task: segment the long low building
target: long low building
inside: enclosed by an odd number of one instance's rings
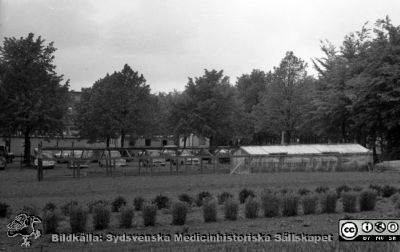
[[[242,146],[233,153],[231,173],[275,172],[296,171],[351,171],[370,170],[372,167],[372,152],[366,148],[358,144],[306,144],[300,145],[282,145],[260,146]]]

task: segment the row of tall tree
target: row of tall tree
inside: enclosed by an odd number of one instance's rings
[[[151,94],[151,90],[144,77],[126,64],[122,70],[104,76],[94,83],[92,87],[83,89],[80,103],[74,120],[81,137],[109,142],[111,138],[120,137],[123,147],[127,136],[134,138],[139,136],[172,135],[185,138],[192,134],[209,138],[211,145],[260,144],[292,143],[357,142],[372,148],[375,155],[379,150],[388,158],[400,158],[400,26],[394,26],[388,18],[376,22],[371,30],[366,25],[359,31],[345,37],[341,46],[337,47],[327,41],[321,43],[321,49],[325,56],[313,59],[313,66],[319,74],[316,78],[307,73],[307,64],[289,50],[278,65],[270,71],[255,70],[238,78],[234,84],[221,70],[205,70],[202,76],[189,78],[183,92]],[[0,128],[4,135],[23,132],[27,140],[32,132],[56,133],[62,130],[62,119],[66,111],[68,82],[62,84],[62,76],[57,75],[53,63],[55,49],[51,43],[46,46],[40,37],[35,39],[32,33],[25,39],[6,38],[0,50]]]

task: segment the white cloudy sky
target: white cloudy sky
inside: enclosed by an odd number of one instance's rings
[[[93,0],[0,0],[0,38],[13,36],[18,37],[25,36],[30,32],[40,35],[49,42],[53,40],[57,49],[55,62],[58,72],[71,80],[71,88],[75,90],[89,86],[107,73],[122,69],[125,62],[144,75],[153,92],[179,90],[183,90],[188,78],[203,75],[203,69],[223,69],[225,74],[231,77],[231,83],[235,83],[237,77],[256,68],[267,71],[278,65],[287,50],[292,50],[298,56],[310,63],[311,58],[321,56],[319,40],[328,39],[338,46],[346,34],[360,29],[366,21],[374,22],[389,15],[395,25],[400,25],[400,0],[374,0],[370,1],[356,0],[239,0],[112,0],[107,1]]]

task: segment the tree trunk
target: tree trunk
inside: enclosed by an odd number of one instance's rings
[[[124,148],[125,134],[124,130],[121,130],[121,148]]]
[[[24,163],[28,166],[30,165],[31,161],[31,149],[30,134],[30,130],[27,129],[24,134],[24,142],[25,140],[24,149]]]
[[[109,148],[110,146],[110,137],[107,137],[106,140],[106,147]]]
[[[286,144],[288,144],[289,145],[291,141],[291,132],[292,131],[288,130],[286,132]]]
[[[184,145],[183,147],[185,150],[186,146],[187,136],[186,135],[183,137]]]

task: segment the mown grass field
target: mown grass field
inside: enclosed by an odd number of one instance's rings
[[[367,187],[371,184],[400,186],[400,176],[394,173],[343,172],[331,173],[261,173],[246,175],[212,174],[194,175],[144,176],[121,176],[107,177],[101,173],[74,179],[70,177],[71,171],[57,166],[55,170],[45,171],[44,181],[37,182],[35,170],[14,168],[0,172],[0,201],[5,202],[11,206],[12,212],[11,218],[21,210],[24,205],[35,205],[40,211],[47,202],[53,202],[59,207],[74,199],[84,206],[92,200],[101,199],[111,201],[121,194],[131,206],[135,196],[141,196],[150,200],[160,193],[175,201],[180,193],[186,193],[194,196],[201,191],[208,191],[215,196],[224,191],[231,193],[237,200],[239,191],[244,188],[253,189],[258,196],[265,188],[278,190],[285,188],[296,190],[303,187],[312,190],[319,186],[326,186],[333,189],[342,185]],[[222,205],[218,206],[218,221],[214,223],[204,223],[201,208],[193,207],[189,210],[186,226],[172,226],[170,210],[160,210],[157,214],[157,223],[155,227],[144,227],[140,211],[135,211],[133,228],[123,229],[118,227],[118,213],[112,213],[110,226],[107,230],[93,231],[91,216],[88,221],[88,231],[101,234],[112,233],[119,234],[126,233],[130,234],[153,233],[172,234],[177,232],[198,233],[261,233],[273,234],[287,232],[315,234],[334,234],[334,242],[327,243],[283,242],[253,243],[230,243],[218,244],[172,242],[154,243],[68,243],[58,244],[50,242],[50,236],[46,235],[33,242],[33,251],[72,251],[237,251],[399,251],[400,245],[385,243],[338,243],[338,220],[344,218],[394,218],[398,214],[389,198],[378,198],[376,210],[367,212],[359,212],[350,214],[342,212],[340,200],[337,207],[338,212],[333,214],[323,214],[303,215],[300,209],[299,216],[266,218],[261,215],[257,219],[251,220],[245,218],[243,204],[239,209],[239,219],[235,221],[224,221]],[[20,250],[20,238],[7,238],[6,233],[7,218],[0,218],[0,251],[13,251]],[[70,232],[68,217],[60,222],[59,232]]]

